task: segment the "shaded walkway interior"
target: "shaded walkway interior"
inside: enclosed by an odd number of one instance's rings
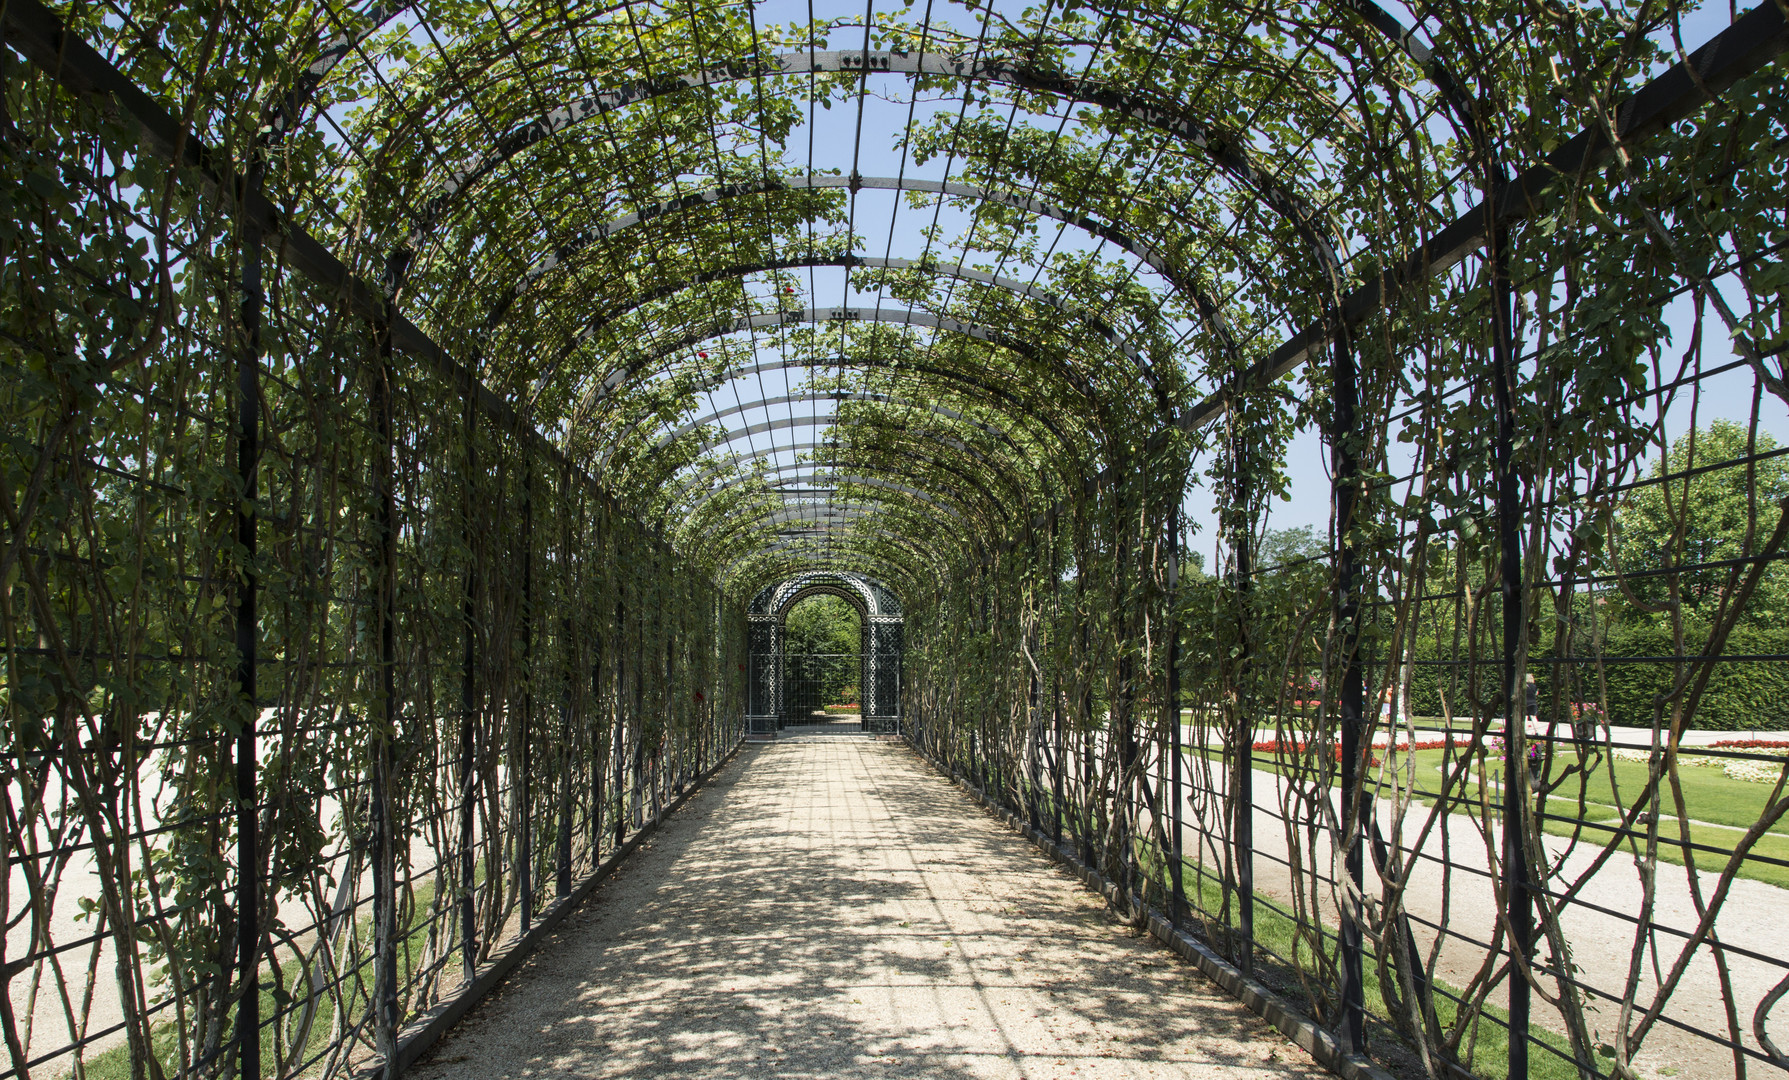
[[[4,0],[0,36],[0,844],[7,874],[0,945],[0,1075],[388,1080],[621,864],[603,897],[431,1066],[439,1075],[1259,1074],[1284,1044],[1198,986],[918,763],[928,760],[1075,854],[1127,910],[1233,987],[1217,955],[1308,1004],[1310,1045],[1449,1077],[1726,1077],[1789,1067],[1789,951],[1750,910],[1789,911],[1789,745],[1751,736],[1789,726],[1789,209],[1789,4],[1541,4],[1526,0],[1249,4],[1140,0],[594,0],[279,0]],[[850,605],[840,637],[788,633],[792,608],[827,596]],[[655,823],[751,736],[770,736],[672,820]]]
[[[1325,1075],[1306,1056],[1172,955],[1117,925],[1103,905],[900,743],[828,738],[748,746],[523,967],[416,1068],[417,1078],[725,1076],[1168,1077]]]

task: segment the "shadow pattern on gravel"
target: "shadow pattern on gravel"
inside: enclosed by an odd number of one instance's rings
[[[749,746],[414,1071],[423,1080],[487,1077],[1055,1077],[1324,1076],[1310,1059],[1170,954],[1117,925],[1097,900],[901,746],[859,738]]]

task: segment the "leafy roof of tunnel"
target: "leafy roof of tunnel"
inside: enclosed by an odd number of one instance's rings
[[[182,103],[203,87],[224,104],[193,117],[200,134],[222,146],[262,145],[271,197],[638,514],[740,596],[800,568],[857,569],[906,589],[925,589],[1014,540],[1051,507],[1086,496],[1098,475],[1148,469],[1171,443],[1178,484],[1219,406],[1246,375],[1290,411],[1320,409],[1327,376],[1314,366],[1294,390],[1284,371],[1337,329],[1350,292],[1385,275],[1584,124],[1583,105],[1563,89],[1634,84],[1667,58],[1675,10],[1471,2],[1382,7],[1367,0],[1289,5],[1170,0],[1124,3],[828,5],[460,0],[411,4],[304,3],[240,13],[258,32],[231,36],[182,6],[92,7],[85,32],[134,64],[168,63],[160,92]],[[1474,281],[1441,273],[1419,290],[1437,313]]]

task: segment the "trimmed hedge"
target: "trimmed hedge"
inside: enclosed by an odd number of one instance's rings
[[[1717,662],[1689,727],[1717,731],[1789,730],[1789,660],[1729,660]],[[1655,697],[1669,690],[1681,665],[1669,661],[1613,659],[1622,657],[1651,658],[1677,656],[1670,631],[1656,625],[1641,625],[1612,630],[1603,648],[1609,722],[1647,728],[1653,723]],[[1441,715],[1440,687],[1455,679],[1448,698],[1458,713],[1465,711],[1463,667],[1419,663],[1412,672],[1411,706],[1418,716]],[[1729,636],[1723,656],[1789,656],[1789,630],[1739,628]],[[1600,700],[1598,670],[1595,664],[1581,663],[1568,667],[1569,685],[1559,688],[1559,697],[1567,702]],[[1534,652],[1534,669],[1544,713],[1554,698],[1548,667],[1539,661],[1547,654],[1544,642]],[[1697,630],[1686,641],[1685,656],[1702,656],[1706,643],[1705,631]],[[1420,660],[1434,660],[1431,642],[1418,647]]]
[[[1690,718],[1689,726],[1696,729],[1732,731],[1789,729],[1789,660],[1723,660],[1716,663],[1695,715]],[[1604,666],[1611,723],[1646,727],[1653,722],[1656,696],[1669,690],[1680,670],[1694,671],[1698,661],[1688,661],[1681,665],[1669,662],[1619,661],[1611,659]],[[1612,632],[1603,650],[1606,657],[1660,657],[1677,655],[1670,631],[1658,626],[1636,626]],[[1789,656],[1789,630],[1739,628],[1730,635],[1723,650],[1723,656]],[[1684,655],[1701,656],[1705,649],[1706,636],[1701,632],[1686,637]],[[1584,682],[1595,691],[1593,667],[1585,671]]]

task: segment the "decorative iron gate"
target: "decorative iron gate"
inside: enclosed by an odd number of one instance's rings
[[[748,664],[747,725],[754,734],[770,734],[791,723],[808,723],[807,718],[828,704],[858,704],[864,733],[899,734],[904,626],[900,601],[880,583],[857,574],[827,572],[804,574],[762,590],[749,606],[747,617]],[[863,627],[861,652],[834,654],[785,654],[785,619],[790,608],[816,592],[840,596],[857,608]],[[831,695],[820,691],[829,684],[834,690],[854,685],[857,692],[851,702],[818,700]]]
[[[784,726],[859,720],[863,714],[862,691],[865,684],[865,665],[869,654],[859,653],[788,653],[784,654],[782,704]]]

